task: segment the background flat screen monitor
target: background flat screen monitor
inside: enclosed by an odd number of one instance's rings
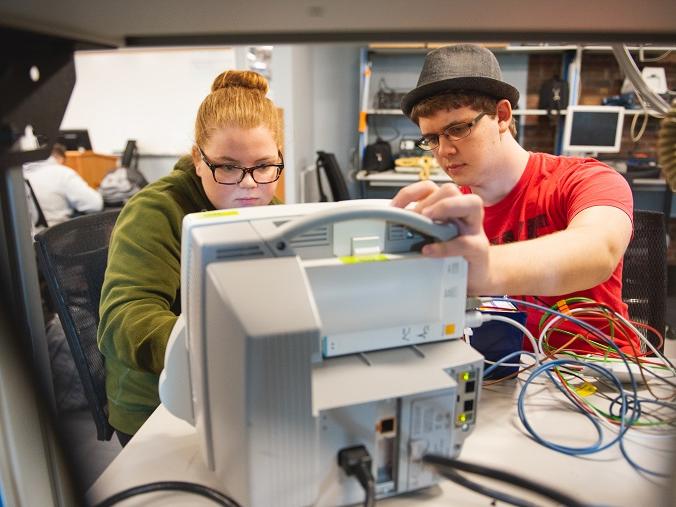
[[[66,149],[71,151],[84,150],[92,150],[91,142],[89,137],[88,130],[84,129],[76,129],[72,130],[61,130],[56,141],[66,146]]]
[[[567,108],[563,140],[563,152],[605,153],[616,153],[620,151],[625,108],[616,106],[587,106],[575,105]]]

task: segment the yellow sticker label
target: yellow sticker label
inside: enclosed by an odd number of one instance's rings
[[[350,256],[345,256],[339,257],[340,262],[344,264],[352,264],[370,262],[377,262],[388,261],[389,257],[384,254],[376,254],[372,255]]]
[[[597,389],[595,386],[587,382],[586,382],[581,385],[576,387],[575,389],[576,393],[583,397],[589,396],[595,393],[596,393]]]
[[[239,215],[239,212],[235,210],[214,210],[202,212],[197,214],[197,218],[209,218],[216,217],[231,216],[235,216]]]
[[[444,327],[444,334],[447,335],[452,335],[455,333],[456,327],[454,323],[450,323],[452,324],[446,324]]]

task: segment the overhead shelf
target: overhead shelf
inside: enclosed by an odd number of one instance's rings
[[[558,44],[554,43],[534,44],[502,43],[480,43],[478,44],[495,52],[550,52],[573,51],[579,49],[586,51],[612,51],[611,45],[571,44],[564,43]],[[458,43],[459,42],[440,42],[384,43],[373,43],[368,45],[368,50],[373,52],[384,53],[414,53],[427,52],[436,48]],[[676,50],[676,45],[666,46],[640,45],[628,45],[627,48],[631,51],[638,51],[642,49],[645,51],[665,51]]]
[[[483,44],[509,65],[510,78],[522,80],[517,85],[524,95],[529,91],[527,101],[522,101],[521,108],[513,110],[522,143],[542,151],[561,152],[561,137],[556,126],[564,122],[567,114],[566,108],[552,112],[537,107],[538,103],[533,96],[541,88],[543,73],[551,75],[560,61],[560,72],[568,81],[570,87],[569,101],[583,105],[600,105],[602,97],[590,92],[583,94],[581,90],[584,75],[583,62],[597,61],[583,58],[597,53],[599,64],[616,73],[616,67],[611,61],[614,46],[588,43],[576,44],[564,41],[541,44],[517,43]],[[408,121],[398,105],[402,92],[412,89],[417,78],[425,53],[435,48],[454,43],[449,41],[441,43],[383,43],[371,44],[362,52],[360,74],[369,78],[363,78],[361,93],[360,153],[364,152],[366,146],[377,138],[379,129],[388,128],[397,133],[390,142],[392,149],[396,149],[396,140],[420,135],[413,123]],[[634,60],[639,60],[638,50],[645,53],[645,60],[660,57],[676,47],[668,42],[656,44],[637,44],[625,45],[633,54]],[[397,94],[382,100],[369,87],[391,74],[393,78],[382,89],[386,92]],[[642,121],[641,116],[647,113],[642,109],[625,109],[625,126]],[[649,109],[647,122],[653,130],[661,115],[655,111]],[[531,76],[539,76],[533,81],[528,80],[531,75],[531,64],[537,69]],[[664,60],[671,62],[676,52]],[[543,122],[549,115],[554,121]],[[556,122],[556,116],[560,116],[560,122]],[[377,108],[380,103],[386,108]]]
[[[647,51],[662,51],[660,52],[676,50],[676,45],[666,46],[655,46],[645,45],[641,46],[631,45],[626,45],[626,48],[630,51],[638,51],[642,50]],[[612,51],[611,46],[601,45],[583,45],[582,48],[586,51]]]
[[[543,116],[548,114],[548,111],[543,109],[516,109],[512,111],[514,116]],[[403,116],[403,112],[399,109],[369,109],[366,111],[368,115],[388,115]],[[625,109],[625,115],[634,115],[643,114],[644,110],[642,109]],[[566,115],[566,110],[564,109],[559,111],[561,115]],[[654,111],[648,111],[648,113],[654,113]]]
[[[426,52],[441,47],[458,43],[458,41],[448,41],[446,42],[432,42],[380,43],[372,43],[368,45],[368,50],[373,52],[386,53],[415,53]],[[480,43],[479,45],[495,51],[507,50],[509,43],[504,42],[496,43]]]
[[[403,115],[403,112],[399,109],[369,109],[366,114],[373,115]],[[513,115],[517,116],[534,115],[546,115],[547,111],[543,109],[517,109],[513,111]],[[566,114],[566,110],[561,110],[561,114]]]
[[[426,43],[422,42],[410,43],[373,43],[368,46],[369,51],[381,53],[414,53],[427,52],[433,49],[453,44],[459,43],[450,41],[448,42],[442,42]],[[494,52],[539,52],[548,51],[552,52],[568,50],[574,50],[579,46],[575,45],[554,45],[550,44],[542,45],[537,44],[529,45],[521,45],[503,42],[505,43],[480,43],[480,45],[489,49]]]

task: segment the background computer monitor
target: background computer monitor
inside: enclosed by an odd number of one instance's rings
[[[620,151],[625,108],[616,106],[588,106],[576,105],[567,107],[563,140],[563,152],[603,153],[616,153]]]
[[[57,142],[65,145],[66,149],[74,151],[82,149],[85,150],[92,150],[91,142],[89,137],[88,130],[84,129],[74,129],[70,130],[60,130],[58,135]]]

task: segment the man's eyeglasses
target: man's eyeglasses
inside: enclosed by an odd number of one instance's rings
[[[467,137],[471,132],[472,127],[474,127],[483,116],[487,114],[486,112],[480,112],[475,118],[468,122],[452,124],[444,129],[438,134],[428,134],[422,137],[415,142],[416,146],[423,150],[428,151],[436,149],[439,145],[439,137],[444,136],[450,140],[456,141]]]
[[[235,185],[240,183],[245,178],[246,174],[250,174],[256,184],[267,184],[278,180],[284,167],[283,155],[279,151],[278,154],[281,162],[276,164],[267,163],[249,167],[243,167],[232,164],[215,164],[209,161],[201,148],[197,146],[199,152],[202,160],[211,171],[215,182],[224,185]]]

